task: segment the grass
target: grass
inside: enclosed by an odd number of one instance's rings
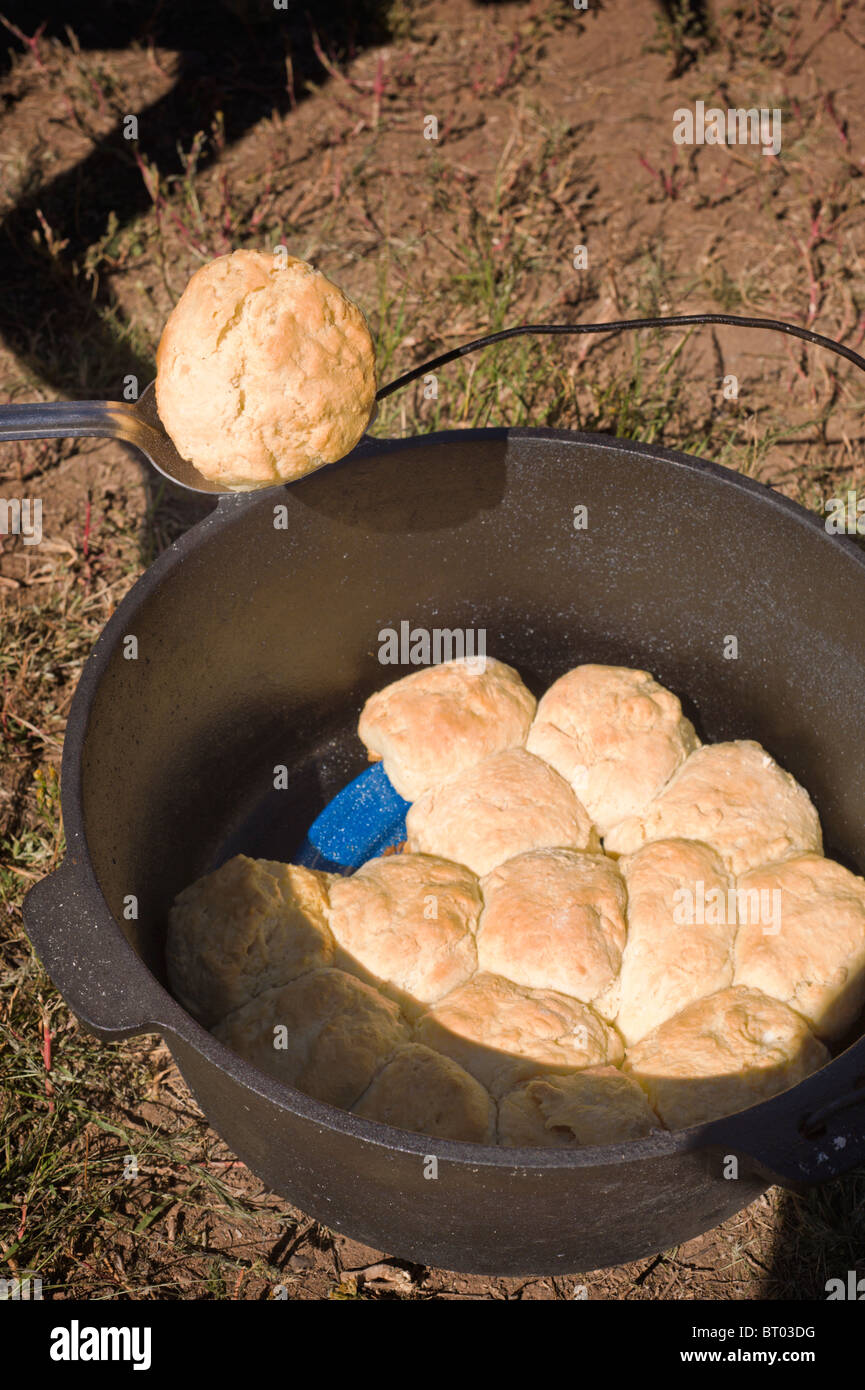
[[[16,1101],[3,1115],[2,1218],[4,1262],[9,1270],[42,1276],[45,1297],[71,1295],[177,1297],[193,1285],[198,1296],[231,1297],[240,1279],[251,1275],[277,1285],[281,1272],[260,1257],[251,1261],[227,1250],[213,1250],[201,1234],[202,1217],[229,1225],[236,1233],[234,1246],[260,1233],[261,1205],[234,1191],[229,1180],[231,1160],[217,1156],[218,1145],[195,1120],[168,1134],[135,1118],[143,1097],[153,1093],[153,1075],[145,1057],[121,1045],[101,1045],[96,1066],[93,1043],[48,988],[39,967],[26,959],[9,973],[17,996],[2,1023],[3,1059],[0,1083],[6,1096]],[[123,1267],[134,1247],[137,1257],[169,1256],[172,1267],[196,1260],[198,1279],[178,1279],[167,1272],[143,1289]],[[31,992],[41,1001],[40,1030],[34,1029]],[[46,1029],[51,1039],[50,1070],[43,1045]]]
[[[776,1273],[780,1297],[799,1299],[822,1299],[826,1297],[826,1280],[844,1276],[846,1270],[863,1270],[863,1232],[865,1228],[865,1174],[859,1173],[844,1179],[813,1188],[803,1195],[788,1193],[781,1197],[779,1216],[788,1235],[779,1252]]]

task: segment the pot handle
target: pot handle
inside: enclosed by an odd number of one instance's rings
[[[56,988],[88,1029],[103,1040],[116,1040],[142,1033],[163,1030],[162,1016],[171,1011],[172,999],[154,978],[142,978],[142,963],[113,918],[91,873],[68,854],[58,870],[35,885],[26,895],[23,906],[24,926],[30,941]],[[70,922],[76,926],[73,934],[68,931]]]
[[[774,1183],[795,1188],[836,1178],[865,1163],[865,1038],[790,1090],[750,1110],[713,1123],[700,1131],[695,1146],[708,1152],[713,1170],[718,1162],[728,1177],[728,1158],[735,1156],[741,1165]],[[831,1096],[826,1092],[831,1081]]]
[[[686,327],[700,325],[724,325],[780,332],[832,352],[865,371],[865,358],[853,349],[833,339],[789,322],[768,318],[732,315],[721,313],[700,313],[578,324],[526,324],[504,329],[460,345],[421,364],[378,389],[376,396],[377,402],[434,370],[481,348],[520,336],[551,336],[614,333],[650,328]]]

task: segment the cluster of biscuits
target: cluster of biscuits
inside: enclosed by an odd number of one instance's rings
[[[865,881],[823,856],[820,820],[806,792],[754,741],[702,745],[677,698],[642,670],[585,664],[565,674],[537,702],[511,667],[490,659],[446,662],[397,681],[368,699],[358,724],[362,742],[409,805],[406,850],[370,860],[348,878],[239,855],[180,893],[170,915],[167,952],[170,982],[179,1000],[224,1042],[264,1071],[322,1100],[390,1125],[443,1138],[526,1147],[621,1143],[665,1127],[679,1129],[743,1109],[798,1082],[825,1062],[865,1004]]]

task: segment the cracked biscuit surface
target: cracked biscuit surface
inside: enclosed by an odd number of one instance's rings
[[[399,794],[408,801],[418,800],[430,787],[449,780],[495,752],[524,745],[537,704],[516,671],[504,663],[486,656],[481,664],[464,658],[443,662],[395,681],[368,697],[359,720],[358,734],[373,758],[383,760],[385,773]]]
[[[626,1043],[631,1045],[688,1004],[733,983],[733,952],[737,931],[735,895],[731,896],[732,882],[717,854],[707,845],[687,840],[654,841],[618,862],[628,893],[628,939],[623,953],[619,989],[619,1011],[615,1022]]]
[[[456,780],[432,788],[410,807],[406,819],[409,848],[413,851],[435,854],[465,865],[482,877],[498,865],[527,850],[548,847],[566,847],[596,851],[600,848],[598,835],[586,811],[562,777],[540,759],[520,748],[495,754],[472,767]]]
[[[555,990],[592,1004],[612,988],[619,972],[627,930],[625,917],[626,889],[615,863],[603,855],[563,849],[546,848],[521,854],[498,866],[480,882],[484,903],[477,934],[479,969],[506,977],[528,988]]]
[[[170,911],[166,944],[166,960],[170,987],[185,1008],[207,1027],[265,990],[284,984],[308,970],[332,964],[335,945],[327,923],[329,875],[303,867],[237,855],[213,872],[195,881],[178,895]]]
[[[225,1018],[213,1031],[216,1037],[261,1070],[315,1098],[348,1109],[355,1105],[374,1077],[400,1046],[410,1041],[409,1028],[396,1005],[356,977],[331,967],[307,973],[283,987],[268,990]]]
[[[734,983],[759,988],[806,1016],[818,1036],[837,1041],[856,1020],[865,1002],[865,881],[834,861],[809,853],[752,870],[738,879],[742,921],[736,938]]]
[[[482,901],[477,877],[464,867],[436,857],[420,854],[403,854],[370,860],[349,877],[339,878],[331,885],[329,923],[338,947],[337,964],[350,971],[363,974],[387,993],[393,993],[406,1010],[428,1006],[468,979],[477,967],[475,932]]]
[[[605,1066],[588,1068],[570,1075],[541,1075],[524,1082],[501,1098],[498,1108],[498,1141],[507,1147],[573,1147],[614,1144],[644,1137],[662,1127],[638,1084],[616,1067]]]
[[[684,1128],[737,1112],[788,1089],[824,1064],[830,1058],[827,1050],[812,1033],[805,1019],[786,1005],[758,990],[735,985],[694,1002],[654,1029],[626,1052],[625,1069],[643,1087],[654,1110],[670,1129]]]
[[[555,991],[526,989],[501,976],[481,972],[427,1011],[415,1026],[417,1040],[455,1059],[496,1097],[528,1077],[544,1071],[580,1069],[592,1065],[621,1062],[623,1050],[619,1035],[589,1006]]]
[[[209,262],[195,272],[166,323],[157,352],[156,400],[160,419],[182,457],[192,462],[203,475],[230,490],[244,490],[292,481],[351,452],[366,430],[374,408],[376,387],[373,343],[362,311],[329,279],[304,261],[242,249]]]
[[[631,668],[586,664],[565,673],[542,695],[527,741],[528,750],[545,760],[567,780],[604,836],[620,820],[640,814],[700,742],[690,721],[683,715],[680,700],[645,671]]]
[[[822,852],[822,837],[818,815],[806,791],[756,741],[746,740],[707,744],[694,751],[642,815],[620,822],[603,841],[607,853],[622,854],[632,852],[648,842],[660,839],[688,839],[706,843],[716,851],[731,874],[738,875],[750,869],[804,851]]]
[[[413,1043],[398,1050],[377,1075],[354,1108],[355,1114],[404,1129],[436,1137],[478,1143],[494,1143],[496,1128],[496,1110],[493,1101],[483,1086],[452,1059],[421,1044]]]

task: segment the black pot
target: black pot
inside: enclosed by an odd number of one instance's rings
[[[509,1150],[432,1140],[354,1117],[270,1079],[230,1052],[187,1015],[164,987],[163,932],[175,892],[237,851],[287,860],[316,813],[366,762],[354,728],[366,695],[406,671],[378,663],[379,631],[407,619],[416,626],[486,629],[487,652],[516,666],[537,693],[572,665],[592,661],[644,667],[680,695],[704,740],[755,737],[810,790],[823,821],[827,853],[865,872],[865,557],[853,542],[828,535],[818,519],[765,487],[714,465],[650,446],[551,430],[480,430],[364,444],[351,458],[278,492],[229,499],[156,561],[113,615],[86,666],[71,710],[63,760],[63,808],[69,851],[59,871],[28,894],[24,920],[36,949],[70,1006],[99,1037],[161,1032],[212,1126],[263,1181],[325,1224],[402,1258],[461,1271],[529,1275],[580,1271],[639,1258],[697,1235],[746,1205],[772,1181],[794,1186],[835,1176],[865,1160],[865,1041],[857,1041],[818,1073],[772,1100],[712,1124],[619,1146],[568,1151]],[[278,763],[292,770],[290,791],[272,788]],[[588,507],[588,529],[573,525],[579,504]],[[738,638],[738,659],[725,658],[726,637]],[[287,530],[275,527],[274,505],[286,510]]]

